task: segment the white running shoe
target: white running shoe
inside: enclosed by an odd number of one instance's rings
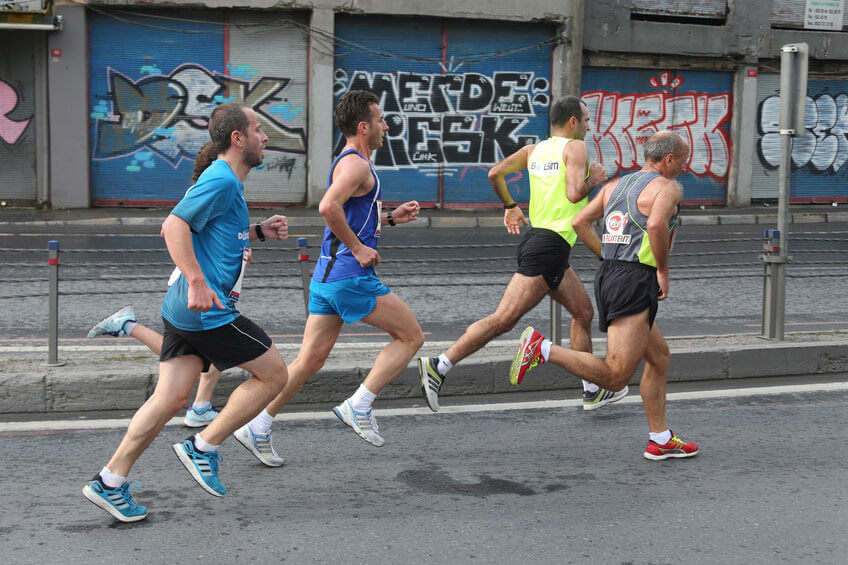
[[[438,357],[420,357],[418,361],[419,379],[422,393],[430,409],[434,412],[439,412],[438,394],[445,377],[438,372]]]
[[[626,386],[620,391],[615,392],[600,387],[598,391],[591,393],[584,390],[583,395],[583,409],[589,411],[597,409],[610,403],[616,402],[627,396],[630,388]]]
[[[378,447],[384,445],[384,439],[379,433],[379,429],[375,417],[370,409],[365,413],[354,411],[349,400],[347,400],[333,409],[334,414],[364,440]]]
[[[246,424],[233,433],[236,440],[240,443],[265,465],[271,467],[278,467],[283,465],[285,460],[277,454],[272,444],[272,439],[270,431],[265,435],[255,434],[249,426],[249,424]]]

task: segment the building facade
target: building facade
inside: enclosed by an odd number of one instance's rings
[[[0,200],[12,204],[64,207],[115,206],[171,206],[189,188],[194,156],[207,139],[206,120],[217,103],[239,100],[256,110],[269,137],[264,164],[246,182],[246,198],[252,206],[315,205],[323,193],[331,159],[344,141],[332,123],[333,103],[348,89],[369,89],[379,95],[389,128],[383,147],[373,154],[389,201],[417,199],[426,207],[465,208],[497,205],[486,175],[490,165],[524,145],[547,137],[549,102],[564,93],[579,94],[589,107],[592,130],[586,139],[591,157],[612,177],[642,167],[641,144],[657,129],[675,129],[690,141],[692,153],[683,181],[686,205],[742,206],[777,195],[779,79],[779,51],[782,44],[804,42],[810,45],[810,70],[806,108],[806,136],[794,140],[791,200],[798,202],[848,201],[848,13],[842,0],[829,0],[830,11],[812,14],[809,0],[616,0],[605,2],[537,0],[520,4],[489,0],[465,2],[390,0],[192,1],[40,1],[4,3],[0,12]],[[520,202],[529,198],[526,176],[516,173],[507,180]]]

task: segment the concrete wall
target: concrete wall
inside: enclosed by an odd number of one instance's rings
[[[556,46],[553,53],[551,96],[575,91],[574,78],[587,61],[596,66],[716,70],[733,71],[732,161],[727,182],[727,203],[731,206],[750,205],[751,183],[751,160],[756,144],[755,104],[758,68],[774,70],[781,44],[803,42],[810,44],[811,72],[847,74],[844,62],[848,59],[848,33],[775,29],[771,28],[772,3],[767,0],[728,0],[728,15],[725,25],[712,25],[634,20],[631,16],[631,0],[595,2],[580,0],[542,0],[520,3],[497,0],[470,0],[460,3],[450,0],[250,0],[143,0],[102,0],[88,3],[95,7],[172,8],[308,10],[313,27],[332,34],[336,13],[424,16],[550,23],[567,39],[582,37],[582,59],[573,52],[571,43]],[[38,190],[55,207],[89,206],[88,139],[81,139],[77,132],[86,130],[86,112],[70,109],[87,108],[86,63],[86,9],[65,0],[56,1],[56,13],[65,16],[64,31],[48,34],[48,48],[59,47],[64,52],[59,61],[48,61],[50,181],[49,190]],[[333,56],[314,41],[309,46],[309,144],[306,205],[314,205],[322,193],[332,139],[332,122],[326,118],[332,109]],[[570,16],[583,10],[582,35]]]
[[[87,115],[88,102],[87,73],[87,25],[85,8],[77,5],[56,6],[56,14],[63,16],[63,31],[48,34],[48,54],[53,49],[61,49],[61,57],[51,57],[47,72],[48,80],[50,175],[50,205],[55,208],[89,207],[89,174],[88,161],[89,149]]]

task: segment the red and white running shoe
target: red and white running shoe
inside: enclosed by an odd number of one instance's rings
[[[699,453],[699,449],[696,443],[687,443],[678,438],[672,431],[672,436],[668,443],[660,445],[653,441],[649,442],[643,455],[646,459],[655,460],[664,460],[670,458],[686,458],[695,456]]]
[[[537,365],[545,362],[541,354],[541,346],[544,336],[537,331],[532,326],[528,326],[523,332],[521,336],[518,350],[514,357],[510,370],[510,382],[514,385],[519,385],[528,371]]]

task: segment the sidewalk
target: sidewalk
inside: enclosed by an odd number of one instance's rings
[[[47,346],[0,346],[0,413],[93,411],[97,410],[135,410],[153,391],[158,371],[157,357],[131,339],[101,339],[82,345],[59,345],[59,360],[67,363],[60,367],[46,367]],[[669,382],[800,376],[848,373],[848,334],[841,332],[788,333],[784,342],[771,342],[752,334],[669,338],[672,355]],[[312,378],[293,401],[297,403],[335,402],[343,400],[362,382],[384,342],[364,344],[338,344],[324,368]],[[162,209],[106,208],[66,210],[48,210],[0,208],[0,225],[56,226],[69,225],[101,226],[108,230],[120,226],[159,226],[168,212]],[[450,396],[493,393],[516,390],[506,379],[517,341],[497,340],[452,370],[443,390],[444,404],[450,404]],[[730,225],[753,224],[776,226],[777,207],[760,206],[742,209],[682,209],[681,216],[683,225]],[[438,210],[424,209],[418,221],[399,227],[404,230],[419,227],[450,228],[501,227],[503,214],[499,209],[459,210]],[[575,389],[575,396],[581,382],[550,364],[535,368],[519,390]],[[797,224],[848,222],[848,206],[791,206],[791,221]],[[273,213],[287,214],[293,227],[324,227],[316,208],[252,209],[251,216],[257,220]],[[415,359],[399,378],[384,390],[380,398],[421,398]],[[214,401],[220,405],[245,376],[239,369],[226,372],[216,390]],[[436,356],[451,344],[428,341],[418,355]],[[283,358],[290,363],[296,355],[299,345],[280,345]],[[604,356],[605,340],[595,340],[595,353]],[[632,382],[638,382],[639,369]]]
[[[0,381],[0,413],[64,412],[106,410],[136,410],[152,392],[158,372],[158,360],[149,350],[130,338],[93,340],[90,345],[59,346],[59,360],[67,363],[60,367],[46,367],[47,346],[0,346],[0,355],[4,360]],[[797,376],[799,384],[814,376],[848,373],[848,334],[836,332],[788,333],[784,342],[767,341],[754,334],[668,338],[672,354],[668,382],[674,382]],[[442,390],[442,404],[450,405],[452,396],[495,393],[519,390],[528,391],[574,389],[575,398],[579,396],[580,381],[553,365],[542,365],[532,370],[519,389],[510,385],[507,377],[518,340],[497,340],[458,365],[450,374]],[[297,404],[340,402],[352,393],[363,380],[378,352],[387,341],[376,343],[339,343],[320,372],[312,377],[292,402]],[[417,363],[414,358],[405,371],[382,392],[380,399],[413,398],[423,402],[418,381]],[[212,401],[220,406],[229,394],[246,376],[241,369],[232,369],[223,374]],[[448,342],[427,342],[417,355],[436,356],[448,346]],[[290,362],[296,357],[299,344],[278,345],[285,361]],[[605,355],[605,340],[594,340],[595,353]],[[630,382],[638,383],[641,367]]]
[[[0,208],[0,225],[59,226],[71,225],[112,227],[117,226],[158,226],[163,222],[170,209],[160,208],[91,208],[69,209]],[[728,208],[682,209],[680,213],[682,225],[742,225],[760,224],[777,226],[777,205],[761,206],[733,209]],[[416,222],[402,225],[402,229],[417,227],[453,228],[496,227],[502,226],[503,211],[498,208],[476,209],[424,209]],[[823,205],[792,205],[790,209],[790,222],[798,224],[848,222],[848,205],[839,206]],[[287,215],[293,227],[323,227],[324,223],[316,208],[292,207],[251,209],[252,222],[273,214]]]

